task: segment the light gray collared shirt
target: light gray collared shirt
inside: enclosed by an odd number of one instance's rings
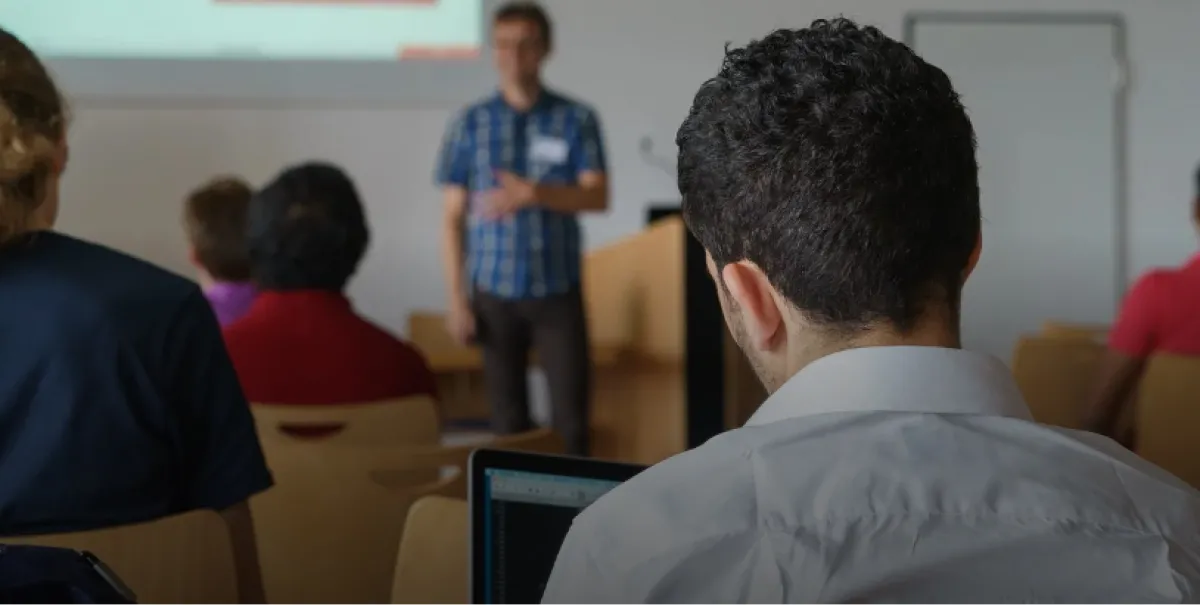
[[[1102,436],[1035,424],[1007,368],[993,358],[961,350],[926,347],[882,347],[850,350],[815,361],[783,385],[744,426],[653,467],[600,499],[578,517],[560,552],[544,597],[545,602],[623,603],[628,602],[1193,602],[1200,598],[1200,493]]]

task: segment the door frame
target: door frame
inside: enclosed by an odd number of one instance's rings
[[[916,50],[918,24],[950,24],[1092,26],[1105,25],[1113,28],[1114,38],[1113,50],[1114,72],[1113,92],[1114,98],[1113,126],[1114,130],[1113,177],[1115,213],[1113,240],[1115,253],[1115,308],[1119,309],[1129,284],[1130,249],[1128,224],[1130,219],[1128,196],[1129,169],[1128,164],[1128,101],[1131,85],[1126,23],[1122,14],[1111,12],[1023,12],[951,11],[913,11],[905,14],[903,26],[903,41]]]

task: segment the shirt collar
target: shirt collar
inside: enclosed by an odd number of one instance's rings
[[[748,427],[792,418],[834,412],[895,412],[992,415],[1031,420],[1030,412],[1007,366],[990,356],[951,348],[907,346],[850,349],[824,357],[810,364],[782,385],[747,422]]]

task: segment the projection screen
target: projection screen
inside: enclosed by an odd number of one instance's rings
[[[0,24],[27,42],[46,59],[68,92],[77,97],[128,99],[164,98],[171,99],[253,100],[291,102],[343,100],[406,105],[456,103],[476,97],[491,79],[487,54],[487,17],[498,0],[0,0]]]

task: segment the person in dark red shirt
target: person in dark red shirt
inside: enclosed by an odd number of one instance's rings
[[[329,404],[362,403],[419,394],[435,395],[435,380],[423,356],[411,346],[357,314],[343,291],[365,253],[369,238],[364,209],[353,181],[339,168],[328,164],[310,163],[288,168],[252,198],[248,215],[248,247],[253,276],[262,293],[244,316],[224,329],[226,343],[248,400],[266,404]]]
[[[1119,421],[1141,378],[1147,359],[1157,353],[1200,357],[1200,253],[1179,268],[1153,270],[1142,276],[1127,294],[1109,337],[1108,352],[1101,366],[1093,398],[1088,408],[1087,429],[1126,441],[1129,436],[1115,435]],[[1196,194],[1193,204],[1193,223],[1200,230],[1200,167],[1196,173]]]

